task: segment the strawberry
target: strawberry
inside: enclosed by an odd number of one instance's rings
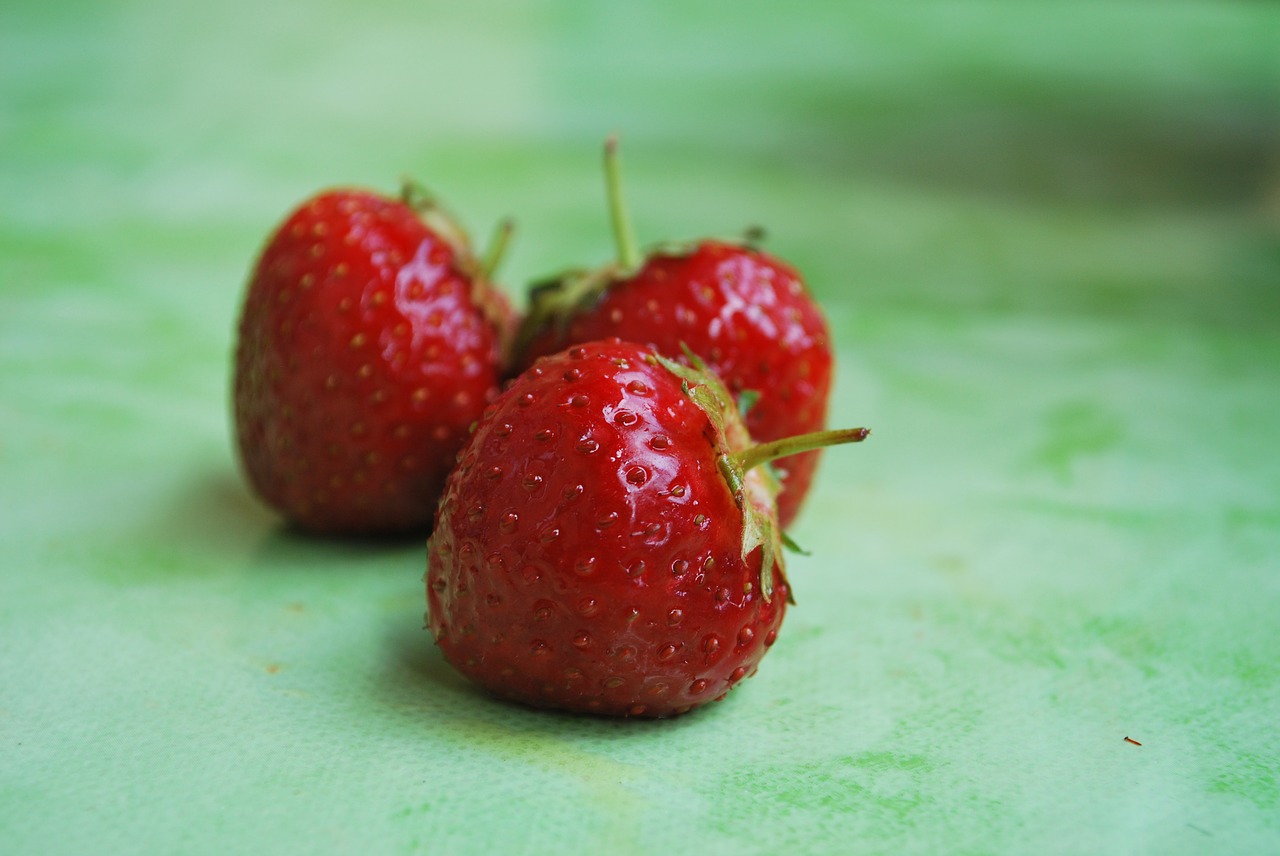
[[[538,357],[574,344],[615,336],[650,344],[662,353],[688,363],[685,350],[696,354],[720,376],[732,394],[745,397],[746,422],[752,436],[764,441],[821,430],[825,422],[834,365],[827,322],[794,268],[749,244],[709,239],[686,245],[662,245],[642,259],[634,246],[619,187],[615,139],[606,144],[606,171],[619,261],[596,271],[573,271],[533,288],[530,311],[518,336],[516,367],[525,367]],[[813,478],[820,454],[816,451],[777,462],[783,488],[779,501],[779,516],[784,527],[793,521]]]
[[[661,717],[683,713],[724,694],[751,673],[776,638],[790,592],[783,570],[771,475],[761,462],[794,451],[866,438],[865,429],[820,433],[754,446],[726,389],[711,373],[674,362],[646,348],[614,339],[581,345],[539,360],[507,388],[480,420],[447,483],[430,543],[425,580],[429,628],[447,660],[467,677],[498,695],[536,706],[611,715]]]
[[[512,329],[514,315],[504,296],[487,281],[497,253],[483,264],[472,255],[465,233],[417,188],[409,187],[399,201],[356,188],[321,192],[298,207],[269,239],[251,276],[240,320],[234,379],[234,418],[242,464],[256,493],[301,529],[319,534],[362,535],[427,531],[443,485],[470,426],[499,391],[504,334]]]

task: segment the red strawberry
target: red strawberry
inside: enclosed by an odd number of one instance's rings
[[[750,245],[710,239],[686,246],[660,247],[642,261],[634,247],[618,188],[615,140],[606,145],[606,165],[620,262],[593,272],[576,272],[534,289],[531,309],[518,338],[517,368],[572,344],[616,336],[647,344],[687,364],[686,349],[701,357],[723,380],[732,394],[755,398],[746,411],[747,426],[754,437],[766,441],[823,429],[832,379],[833,359],[826,319],[794,268]],[[779,517],[785,527],[793,521],[817,468],[818,451],[778,461],[783,490],[779,498]]]
[[[503,334],[511,329],[513,314],[504,296],[487,282],[488,269],[473,257],[464,233],[416,189],[410,187],[400,201],[353,188],[324,192],[301,204],[270,238],[251,277],[241,319],[235,365],[234,407],[239,449],[250,482],[263,499],[304,530],[324,534],[374,534],[428,531],[446,477],[471,425],[499,391]]]
[[[446,487],[430,546],[426,582],[429,627],[447,660],[466,676],[499,695],[537,706],[614,715],[661,717],[678,714],[719,697],[751,673],[776,637],[790,592],[782,570],[771,476],[757,464],[789,451],[864,439],[866,430],[826,432],[753,447],[729,394],[713,375],[616,340],[582,345],[540,360],[508,387],[480,421]]]

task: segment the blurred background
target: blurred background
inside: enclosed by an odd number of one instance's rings
[[[233,298],[260,238],[297,201],[322,186],[351,182],[392,189],[407,172],[437,188],[478,232],[504,213],[518,217],[522,231],[507,273],[512,286],[573,260],[595,260],[607,252],[597,148],[607,132],[621,133],[637,226],[651,239],[737,230],[756,221],[771,229],[780,253],[796,258],[823,299],[955,309],[1057,311],[1079,306],[1110,314],[1244,321],[1274,316],[1278,125],[1275,11],[1266,3],[952,3],[886,4],[649,3],[645,4],[371,2],[168,4],[118,2],[19,4],[3,11],[5,255],[24,274],[69,281],[46,257],[124,265],[135,282],[163,258],[209,271],[208,301]]]
[[[841,846],[857,837],[894,852],[1102,849],[1259,852],[1280,844],[1276,556],[1280,546],[1280,406],[1280,6],[1262,2],[1184,2],[642,3],[228,0],[215,4],[57,0],[0,7],[0,546],[9,569],[0,572],[0,757],[0,833],[25,851],[137,840],[197,851],[182,829],[213,828],[210,846],[338,845],[349,839],[412,851],[430,831],[453,853],[500,845],[513,826],[442,822],[439,812],[510,811],[533,849],[562,840],[546,823],[588,792],[572,842],[632,841],[638,850],[696,840],[704,853]],[[313,545],[283,532],[241,485],[227,429],[229,361],[244,280],[265,237],[296,203],[328,185],[358,184],[393,192],[406,174],[431,186],[479,239],[508,214],[519,229],[500,279],[517,298],[533,278],[611,257],[599,149],[610,132],[620,133],[628,199],[642,243],[767,228],[769,249],[796,264],[827,309],[841,356],[833,422],[873,426],[874,443],[829,459],[796,536],[817,554],[795,560],[801,583],[790,643],[726,711],[663,731],[530,716],[488,703],[449,678],[419,630],[421,549]],[[120,817],[48,813],[50,800],[88,805],[113,793]],[[186,797],[184,773],[214,756],[206,798]],[[1145,755],[1119,752],[1128,729],[1146,729]],[[267,800],[273,820],[227,822]],[[403,801],[411,828],[387,820]]]

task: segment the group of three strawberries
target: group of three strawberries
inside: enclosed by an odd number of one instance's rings
[[[671,716],[719,698],[752,672],[775,639],[790,595],[781,557],[784,533],[809,488],[821,446],[864,439],[866,430],[823,431],[834,361],[825,318],[794,269],[746,241],[705,240],[638,253],[620,197],[615,141],[608,141],[604,154],[618,260],[599,269],[571,271],[533,287],[523,320],[491,279],[501,249],[478,258],[463,231],[425,193],[411,187],[398,199],[344,188],[306,200],[271,236],[253,272],[240,321],[234,384],[235,421],[243,467],[258,494],[302,530],[327,536],[430,532],[426,578],[427,625],[447,660],[463,674],[498,695],[537,706],[624,716]]]

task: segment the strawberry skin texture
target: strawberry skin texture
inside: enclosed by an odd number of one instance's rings
[[[827,322],[796,271],[784,262],[750,247],[707,239],[686,252],[655,252],[634,275],[610,282],[597,302],[571,315],[563,326],[547,325],[530,341],[523,364],[572,344],[613,337],[649,344],[667,356],[687,363],[683,351],[686,346],[720,376],[732,394],[754,389],[760,397],[746,412],[747,428],[755,440],[763,442],[824,429],[834,361]],[[821,453],[812,451],[775,462],[784,486],[778,501],[780,523],[785,527],[793,521],[810,486]]]
[[[241,462],[256,493],[300,528],[317,534],[372,535],[429,531],[440,490],[471,425],[498,391],[501,375],[499,322],[489,322],[476,303],[477,294],[510,312],[499,292],[469,277],[458,249],[426,225],[410,206],[371,192],[343,188],[318,194],[298,207],[270,238],[251,276],[242,313],[235,361],[234,414]]]
[[[540,360],[510,385],[478,425],[446,487],[429,550],[426,584],[428,626],[447,660],[469,678],[497,695],[535,706],[618,716],[662,717],[680,714],[719,697],[753,672],[778,633],[787,600],[786,582],[780,579],[768,601],[761,594],[761,549],[743,558],[743,513],[716,464],[725,449],[706,413],[690,399],[673,373],[648,360],[648,349],[615,341],[582,345]]]

